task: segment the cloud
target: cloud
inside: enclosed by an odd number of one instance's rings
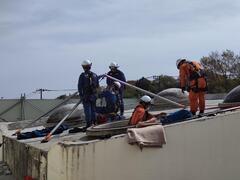
[[[0,77],[3,87],[0,96],[9,96],[27,90],[43,87],[54,86],[62,89],[75,87],[78,76],[81,71],[80,62],[87,57],[94,61],[94,71],[101,73],[107,71],[109,62],[113,60],[118,61],[129,79],[156,74],[166,74],[177,75],[175,61],[178,57],[185,56],[194,59],[198,59],[212,51],[227,49],[238,50],[239,37],[235,35],[239,33],[240,27],[239,23],[240,17],[239,8],[240,2],[233,0],[228,1],[222,0],[207,1],[203,0],[196,1],[184,0],[180,1],[136,0],[123,0],[119,1],[109,0],[93,0],[85,1],[73,0],[69,1],[51,0],[25,0],[17,1],[1,0],[0,5],[0,60],[4,68],[1,72]]]
[[[47,38],[51,37],[55,40],[61,37],[71,38],[72,35],[77,39],[79,36],[79,42],[86,43],[86,38],[81,38],[87,36],[89,37],[93,36],[97,40],[101,40],[108,37],[113,38],[139,36],[150,36],[153,34],[161,34],[170,33],[178,31],[184,31],[195,26],[202,25],[202,23],[231,16],[238,14],[236,3],[231,3],[223,1],[215,1],[211,2],[199,1],[177,1],[173,2],[169,1],[149,1],[145,0],[141,1],[128,1],[124,0],[120,2],[116,1],[92,1],[88,2],[80,1],[71,1],[71,3],[64,1],[40,1],[24,1],[19,4],[18,9],[15,4],[9,13],[5,12],[5,17],[9,20],[5,20],[5,28],[8,22],[9,24],[9,29],[18,29],[18,33],[25,32],[30,32],[34,33],[42,38],[46,37]],[[92,40],[90,37],[89,39],[90,43]],[[21,13],[21,17],[17,15]]]

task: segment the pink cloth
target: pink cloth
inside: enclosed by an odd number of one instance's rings
[[[130,144],[134,144],[134,143],[138,144],[140,148],[145,147],[162,147],[163,144],[166,144],[166,140],[165,133],[164,129],[162,125],[152,125],[154,126],[149,126],[141,128],[131,128],[127,130],[128,141]]]

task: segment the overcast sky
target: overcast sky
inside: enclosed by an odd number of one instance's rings
[[[239,53],[240,33],[240,0],[213,0],[209,1],[201,0],[87,0],[0,0],[0,59],[1,63],[0,78],[0,97],[9,98],[19,97],[21,93],[30,93],[38,88],[57,89],[76,89],[79,75],[82,71],[81,62],[86,59],[90,59],[93,63],[93,71],[99,74],[107,72],[109,63],[114,60],[119,63],[121,70],[125,72],[127,79],[137,79],[141,77],[161,74],[170,75],[178,75],[175,63],[177,58],[182,57],[198,60],[203,56],[207,56],[212,51],[221,51],[227,49],[233,50],[235,53]],[[52,93],[45,93],[44,97],[53,97]]]

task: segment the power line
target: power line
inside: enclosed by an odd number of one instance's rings
[[[47,91],[50,92],[51,91],[56,92],[69,91],[75,91],[78,89],[46,89],[40,88],[42,89],[38,89],[34,92],[38,93],[36,92],[40,92],[40,99],[43,99],[43,92]]]
[[[40,88],[42,89],[37,89],[36,92],[40,91],[44,91],[42,92],[47,91],[75,91],[78,89],[44,89]]]

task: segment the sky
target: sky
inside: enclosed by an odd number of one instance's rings
[[[161,74],[175,76],[179,75],[175,63],[178,58],[185,57],[190,60],[199,60],[213,51],[222,51],[228,48],[239,54],[240,33],[240,0],[213,0],[209,1],[203,0],[86,0],[17,0],[0,0],[0,60],[1,64],[0,77],[0,97],[5,99],[12,98],[19,98],[21,93],[25,93],[33,98],[39,98],[39,94],[32,92],[40,88],[59,90],[66,89],[76,89],[79,75],[82,71],[81,62],[87,59],[92,61],[92,71],[98,74],[107,73],[109,64],[113,61],[117,62],[128,80],[135,80],[144,77]],[[57,96],[56,92],[44,92],[44,98],[53,98]],[[61,95],[67,92],[57,92]]]

